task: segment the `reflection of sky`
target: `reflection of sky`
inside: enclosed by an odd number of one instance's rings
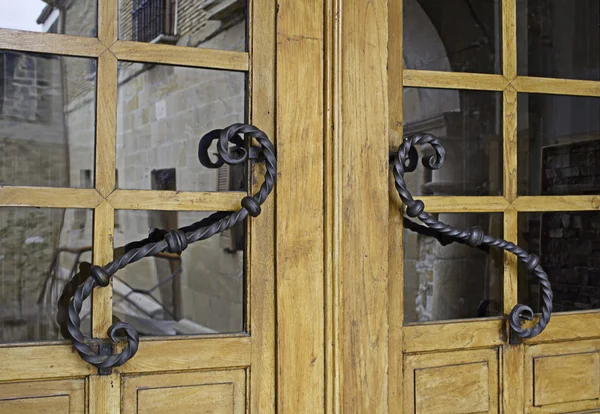
[[[0,0],[0,28],[18,29],[22,30],[37,31],[41,31],[42,27],[35,22],[46,5],[46,3],[41,0]]]

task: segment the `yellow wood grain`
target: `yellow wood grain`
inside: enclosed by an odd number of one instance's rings
[[[524,342],[532,344],[546,342],[551,342],[571,340],[580,340],[597,337],[600,337],[600,313],[597,311],[583,311],[579,312],[573,312],[553,314],[550,322],[542,333],[535,337],[530,339],[525,339]]]
[[[57,208],[96,208],[104,199],[95,189],[61,188],[37,187],[4,187],[0,186],[0,206],[44,207]]]
[[[517,197],[518,171],[517,122],[517,93],[512,86],[508,86],[503,93],[503,130],[504,134],[503,143],[503,191],[504,197],[509,201],[514,201]]]
[[[262,206],[262,213],[258,218],[249,220],[247,229],[249,245],[247,252],[249,259],[247,265],[248,290],[247,295],[247,318],[248,330],[252,337],[251,366],[249,370],[249,410],[253,413],[274,413],[276,396],[275,309],[276,287],[275,270],[275,194],[273,193]],[[266,133],[276,145],[275,121],[276,91],[275,93],[276,4],[275,0],[256,0],[251,3],[250,36],[250,54],[251,58],[250,77],[250,116],[251,122]],[[254,177],[252,190],[256,191],[263,180],[265,169],[264,164],[256,164],[252,173]],[[234,206],[239,206],[240,200],[236,200]]]
[[[447,322],[440,322],[405,326],[403,330],[403,346],[406,353],[485,347],[489,347],[501,345],[504,341],[504,336],[503,331],[504,325],[504,321],[497,318],[493,319],[464,320]]]
[[[0,49],[18,51],[57,54],[72,56],[93,57],[99,57],[106,49],[102,43],[96,38],[73,36],[69,35],[45,33],[31,32],[0,28]]]
[[[137,355],[121,367],[122,373],[145,373],[149,372],[208,369],[215,369],[225,367],[244,367],[250,365],[251,357],[251,338],[246,336],[236,336],[238,337],[202,338],[198,337],[172,340],[163,339],[157,340],[141,340]]]
[[[120,413],[120,402],[121,376],[118,369],[114,369],[112,374],[103,376],[93,375],[89,377],[89,391],[90,395],[88,400],[89,412],[91,414],[102,414],[107,413],[116,414]]]
[[[102,196],[106,197],[114,190],[115,186],[116,150],[116,126],[117,104],[117,77],[118,63],[116,57],[108,51],[101,55],[98,60],[96,116],[97,120],[96,125],[95,172],[95,187]]]
[[[249,56],[247,52],[242,52],[200,48],[195,48],[148,43],[136,42],[119,40],[111,46],[110,50],[119,60],[165,64],[187,66],[192,67],[211,68],[228,70],[245,71],[249,70]]]
[[[547,78],[520,76],[511,82],[518,92],[556,94],[565,95],[588,96],[600,96],[600,82],[581,80]]]
[[[376,413],[388,411],[388,368],[389,364],[388,345],[388,274],[388,232],[389,228],[388,173],[389,130],[387,69],[388,57],[388,2],[383,0],[366,1],[360,0],[343,1],[341,20],[341,109],[340,130],[342,153],[340,272],[341,278],[340,300],[342,371],[342,407],[344,412]]]
[[[276,189],[277,203],[277,320],[286,322],[278,324],[278,364],[277,407],[279,412],[322,412],[324,408],[324,290],[323,271],[324,267],[323,212],[324,201],[323,190],[323,95],[323,0],[298,1],[294,0],[280,0],[278,4],[277,27],[277,124],[279,176]]]
[[[60,345],[50,345],[12,346],[0,347],[0,381],[9,381],[56,378],[59,377],[82,377],[94,373],[95,369],[78,357],[70,343],[65,343]]]
[[[31,382],[21,382],[0,384],[0,412],[13,414],[38,413],[46,413],[50,414],[62,412],[77,413],[83,414],[86,410],[85,403],[85,382],[81,379],[69,379],[67,380],[41,381]]]
[[[103,266],[113,259],[114,210],[108,202],[104,201],[94,210],[94,224],[93,257],[94,264]],[[108,329],[112,324],[112,283],[105,287],[98,287],[93,290],[93,297],[92,328],[93,336],[97,337],[106,338]]]
[[[518,212],[533,212],[556,211],[591,211],[600,210],[600,196],[596,195],[591,195],[587,196],[520,196],[511,204]]]
[[[502,75],[497,75],[470,73],[418,70],[404,69],[403,73],[404,87],[436,88],[462,89],[477,90],[485,90],[500,91],[504,90],[509,83]]]
[[[425,211],[433,213],[440,212],[454,212],[458,213],[463,212],[473,213],[478,212],[503,212],[509,205],[508,201],[503,197],[495,196],[422,196],[424,197],[416,197],[425,203]]]
[[[499,389],[498,385],[499,373],[498,353],[496,349],[481,349],[475,350],[409,355],[405,356],[404,367],[405,374],[404,381],[404,413],[455,412],[459,413],[474,412],[499,413]]]
[[[115,209],[138,210],[162,210],[169,211],[173,210],[182,211],[235,211],[241,209],[241,199],[248,194],[241,192],[192,192],[170,191],[130,190],[116,190],[106,198]],[[262,183],[262,175],[259,182]]]
[[[100,0],[98,3],[98,38],[106,47],[110,47],[118,39],[118,18],[119,0]]]
[[[123,414],[134,413],[155,413],[178,412],[211,413],[224,413],[241,414],[246,412],[245,393],[245,374],[243,370],[233,370],[229,371],[215,371],[150,375],[139,375],[123,378]]]
[[[517,48],[516,9],[516,4],[517,0],[502,0],[502,51],[503,75],[508,80],[512,80],[516,78],[517,74]]]

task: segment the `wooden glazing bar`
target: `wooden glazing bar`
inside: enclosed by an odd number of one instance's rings
[[[582,96],[593,96],[600,97],[600,82],[594,81],[567,79],[561,79],[534,77],[520,76],[511,82],[518,92],[567,95]]]
[[[505,340],[503,332],[504,326],[504,320],[497,318],[493,319],[488,318],[484,319],[474,319],[455,321],[440,321],[424,324],[404,326],[403,331],[403,348],[405,353],[451,350],[456,349],[477,348],[498,346],[502,344]]]
[[[96,137],[95,160],[96,164],[95,173],[95,184],[96,188],[101,195],[105,197],[109,195],[115,188],[116,151],[116,136],[117,96],[117,79],[118,63],[116,58],[111,52],[107,51],[98,60],[96,123]]]
[[[508,201],[503,197],[497,196],[424,196],[416,196],[415,198],[423,201],[425,205],[425,211],[432,213],[440,213],[445,212],[450,213],[473,212],[503,212],[509,205]]]
[[[106,200],[94,210],[94,223],[93,258],[94,264],[103,266],[113,259],[114,210]],[[105,287],[99,287],[93,290],[93,297],[92,304],[93,308],[92,317],[92,332],[93,336],[103,338],[107,336],[107,332],[112,323],[112,283]]]
[[[106,49],[102,43],[96,38],[47,33],[31,32],[0,28],[0,49],[15,51],[57,54],[70,56],[93,57],[99,57]]]
[[[118,38],[118,17],[119,0],[98,0],[98,38],[106,47],[110,47]],[[123,18],[131,18],[129,16],[125,17]]]
[[[186,66],[190,67],[209,68],[238,71],[247,71],[249,68],[249,54],[245,52],[230,51],[211,49],[196,48],[175,46],[158,44],[124,41],[118,40],[110,49],[116,56],[120,60]]]
[[[503,91],[509,83],[502,75],[479,74],[473,73],[447,72],[440,71],[410,70],[407,69],[403,71],[403,86],[408,87],[435,88],[456,89]]]
[[[593,211],[600,210],[600,196],[595,195],[584,196],[520,196],[511,204],[518,212],[533,212],[556,211]]]
[[[55,208],[95,208],[103,201],[103,197],[94,189],[64,188],[40,187],[0,187],[0,206],[44,207]]]
[[[136,190],[122,190],[118,189],[108,196],[108,200],[115,209],[132,210],[154,210],[177,211],[235,211],[241,208],[241,199],[248,194],[244,192],[188,192],[166,191]]]
[[[517,75],[517,41],[516,18],[516,0],[502,0],[502,51],[503,75],[508,80],[513,80]]]
[[[503,191],[504,197],[511,202],[517,198],[517,192],[518,178],[517,174],[518,166],[517,127],[517,92],[512,86],[508,86],[503,93],[503,162]]]

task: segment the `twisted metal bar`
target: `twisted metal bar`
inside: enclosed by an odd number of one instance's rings
[[[82,359],[97,367],[101,373],[107,373],[106,369],[122,365],[136,354],[139,344],[139,336],[132,325],[122,322],[114,324],[108,329],[108,337],[115,343],[123,339],[127,343],[121,352],[104,355],[94,350],[87,342],[80,328],[81,324],[80,314],[84,300],[90,296],[94,288],[108,286],[111,278],[117,271],[148,256],[153,256],[165,251],[180,254],[192,243],[210,238],[244,220],[248,215],[255,217],[260,214],[262,205],[270,194],[275,184],[277,169],[275,150],[266,134],[252,125],[234,124],[224,129],[216,129],[203,136],[199,143],[198,158],[202,165],[209,168],[219,168],[225,163],[231,165],[242,163],[248,159],[248,151],[243,147],[244,141],[240,134],[248,134],[258,141],[259,155],[263,156],[266,166],[264,181],[256,194],[242,198],[240,210],[231,213],[217,212],[204,219],[189,226],[170,231],[156,230],[146,239],[128,244],[123,255],[104,266],[93,266],[89,269],[90,275],[77,289],[68,305],[67,329],[74,347]],[[217,139],[217,161],[213,162],[209,157],[208,148]],[[116,335],[121,332],[125,337]]]
[[[528,253],[518,246],[505,240],[485,235],[479,226],[464,230],[457,229],[433,218],[425,210],[424,203],[420,200],[415,200],[408,190],[404,177],[405,172],[410,172],[416,169],[418,161],[416,146],[428,144],[433,148],[435,153],[422,159],[423,165],[429,169],[440,169],[444,163],[446,152],[440,140],[433,135],[422,133],[417,133],[405,137],[403,143],[399,148],[393,162],[393,171],[395,182],[395,186],[402,201],[406,208],[406,214],[412,218],[417,218],[431,229],[440,234],[442,240],[450,240],[465,244],[471,247],[480,247],[484,245],[503,249],[516,255],[529,271],[534,273],[541,285],[543,302],[541,316],[533,328],[525,328],[520,325],[523,319],[532,320],[534,315],[533,311],[529,306],[518,304],[511,311],[509,317],[509,323],[512,333],[521,338],[532,338],[542,332],[549,322],[552,310],[552,301],[553,295],[548,277],[540,265],[538,256]],[[419,226],[411,221],[415,226]]]

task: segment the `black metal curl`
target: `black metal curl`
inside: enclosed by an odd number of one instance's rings
[[[167,232],[163,230],[154,230],[147,239],[130,243],[125,248],[125,254],[104,266],[91,266],[89,270],[90,276],[78,288],[69,302],[67,320],[67,329],[74,347],[82,359],[100,369],[104,369],[121,366],[136,354],[139,344],[139,335],[132,325],[122,322],[115,323],[108,329],[108,337],[115,343],[123,339],[127,343],[121,352],[103,355],[93,349],[87,342],[80,328],[81,322],[79,315],[84,300],[90,296],[94,288],[108,285],[112,276],[119,270],[130,264],[165,251],[180,254],[189,244],[212,237],[242,221],[249,215],[256,217],[261,211],[261,207],[273,189],[276,180],[277,164],[274,146],[264,132],[251,125],[237,123],[223,129],[216,129],[204,135],[199,144],[198,157],[202,165],[209,168],[219,168],[225,163],[230,165],[242,163],[248,159],[248,151],[244,146],[244,139],[238,134],[248,134],[258,142],[259,155],[263,158],[266,165],[264,180],[257,193],[242,200],[242,207],[237,211],[229,213],[217,212],[189,226]],[[217,161],[212,162],[207,151],[214,140],[218,140],[217,145]]]
[[[533,320],[534,311],[527,305],[517,304],[511,311],[508,319],[512,333],[521,338],[532,338],[542,332],[549,322],[552,310],[552,303],[553,295],[548,277],[540,265],[538,256],[530,254],[518,246],[508,241],[491,236],[485,235],[479,227],[463,230],[457,229],[435,219],[428,214],[422,201],[414,199],[412,195],[408,190],[404,177],[405,172],[411,172],[417,167],[418,155],[415,146],[429,144],[434,150],[435,154],[422,158],[423,165],[429,169],[440,169],[443,165],[446,153],[440,139],[431,134],[417,133],[405,137],[403,143],[398,149],[393,165],[393,171],[396,189],[403,203],[406,207],[405,213],[412,218],[417,218],[426,225],[428,229],[440,233],[438,239],[447,244],[452,241],[466,244],[472,247],[488,246],[501,248],[516,255],[529,271],[534,273],[541,285],[543,302],[541,316],[533,328],[524,328],[521,324],[522,320]],[[411,227],[417,229],[419,225],[409,220],[404,219],[411,222]]]

